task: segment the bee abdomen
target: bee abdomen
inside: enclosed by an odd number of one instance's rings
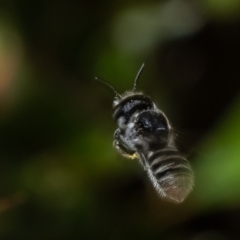
[[[187,196],[192,189],[193,185],[193,173],[189,163],[183,156],[179,155],[179,153],[176,149],[172,148],[168,148],[161,150],[157,151],[151,155],[148,161],[149,162],[149,166],[156,181],[157,182],[160,194],[172,201],[177,202],[182,202]]]

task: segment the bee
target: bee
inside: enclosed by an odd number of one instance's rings
[[[120,95],[110,84],[98,78],[95,78],[109,87],[114,91],[115,95],[113,103],[113,118],[116,122],[118,127],[114,134],[113,147],[123,156],[132,159],[138,159],[143,168],[147,173],[155,189],[162,198],[177,203],[183,202],[193,188],[194,182],[193,172],[187,159],[179,153],[174,143],[175,135],[172,127],[165,113],[159,109],[149,96],[146,95],[141,92],[136,91],[138,80],[145,64],[143,64],[137,74],[134,81],[133,89]]]

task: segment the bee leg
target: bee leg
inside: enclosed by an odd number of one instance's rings
[[[127,147],[121,140],[120,135],[119,137],[120,133],[120,131],[121,130],[117,129],[114,134],[114,138],[115,140],[113,142],[113,147],[123,156],[131,159],[135,159],[138,158],[138,157],[135,152],[127,148]]]
[[[146,158],[142,152],[140,150],[138,153],[140,157],[139,160],[140,164],[141,164],[145,171],[147,171]]]
[[[118,139],[117,140],[119,139],[120,129],[118,128],[114,133],[114,139]]]

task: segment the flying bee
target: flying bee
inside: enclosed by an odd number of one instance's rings
[[[136,91],[137,82],[145,64],[143,64],[137,74],[134,83],[133,89],[120,95],[111,85],[97,78],[95,78],[112,89],[116,95],[113,102],[113,118],[117,123],[118,127],[114,134],[114,138],[113,145],[119,153],[125,157],[132,159],[138,159],[141,164],[148,175],[154,187],[161,197],[179,204],[185,199],[192,189],[194,184],[194,176],[190,165],[186,158],[181,156],[174,143],[174,139],[175,137],[173,129],[166,115],[159,109],[157,107],[150,97],[140,92]]]

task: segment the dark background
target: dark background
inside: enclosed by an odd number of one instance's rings
[[[240,231],[240,111],[239,81],[240,47],[240,2],[232,0],[218,0],[124,1],[85,1],[61,0],[57,1],[1,0],[0,5],[0,228],[0,239],[115,239],[213,240],[239,239]],[[137,162],[124,159],[112,148],[113,133],[116,127],[111,117],[111,108],[114,94],[103,85],[93,80],[95,76],[105,79],[121,93],[132,88],[134,79],[138,70],[144,61],[146,66],[137,87],[149,95],[167,115],[178,133],[177,143],[182,152],[188,156],[195,173],[195,188],[184,203],[177,205],[162,200],[157,195],[146,175]]]

